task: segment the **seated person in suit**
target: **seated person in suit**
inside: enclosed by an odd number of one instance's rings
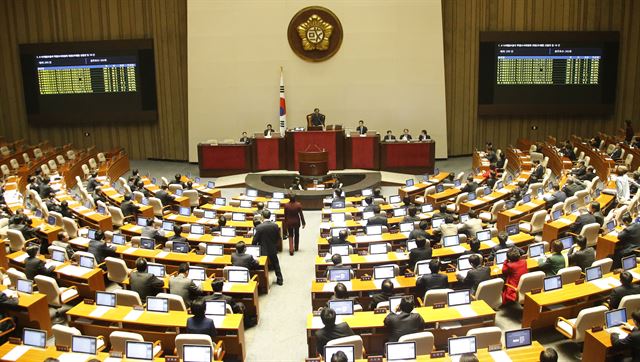
[[[267,124],[266,128],[263,132],[264,136],[271,136],[275,131],[272,127],[272,125],[271,124]]]
[[[468,244],[470,249],[463,252],[463,255],[471,255],[475,254],[480,255],[481,242],[474,236],[468,239]]]
[[[221,232],[221,228],[226,226],[227,221],[226,216],[222,215],[218,217],[218,224],[214,226],[211,227],[210,231],[212,234]]]
[[[449,288],[448,278],[446,274],[440,274],[440,261],[437,259],[432,259],[429,263],[430,274],[426,274],[419,277],[416,281],[416,289],[418,295],[423,296],[427,291],[435,289],[444,289]]]
[[[419,135],[418,139],[419,141],[423,141],[430,140],[431,139],[430,135],[428,135],[427,131],[423,129]]]
[[[335,323],[336,319],[336,313],[333,309],[327,308],[323,308],[320,314],[321,319],[324,325],[325,326],[315,332],[317,352],[322,355],[324,354],[324,348],[328,341],[330,341],[339,338],[351,336],[355,334],[348,324],[344,322],[337,324]]]
[[[542,166],[539,160],[534,160],[533,163],[532,172],[530,176],[530,181],[533,182],[537,182],[542,181],[544,174],[544,166]]]
[[[629,213],[625,213],[621,219],[624,229],[618,233],[618,242],[615,246],[615,250],[613,256],[613,269],[621,267],[621,258],[634,254],[634,250],[640,248],[640,223],[632,223],[632,218]]]
[[[347,229],[343,229],[339,231],[338,237],[331,237],[329,240],[329,244],[332,245],[349,244],[348,240],[347,242],[348,233]]]
[[[582,182],[577,179],[573,177],[569,177],[565,185],[562,190],[563,190],[567,197],[575,196],[574,195],[575,193],[582,190],[586,188],[586,186]]]
[[[468,193],[473,192],[477,191],[476,190],[479,186],[475,181],[473,176],[469,175],[467,178],[467,182],[466,183],[461,189],[462,192],[466,192]]]
[[[67,259],[71,259],[74,255],[75,251],[69,242],[70,238],[67,232],[62,231],[57,234],[57,239],[52,242],[52,246],[56,246],[65,249],[65,254],[66,252]]]
[[[601,227],[603,226],[604,222],[604,216],[601,212],[601,208],[600,203],[596,201],[592,201],[589,205],[589,211],[595,218],[597,223],[599,223]]]
[[[432,249],[430,245],[426,243],[426,238],[422,237],[415,238],[416,247],[409,252],[409,269],[414,270],[415,265],[418,261],[430,259],[432,255]]]
[[[312,126],[324,126],[325,124],[325,115],[321,114],[318,108],[315,108],[313,113],[311,114],[310,115],[310,121]]]
[[[90,195],[94,200],[96,203],[99,201],[106,203],[106,197],[102,194],[100,186],[96,186],[94,190]]]
[[[368,129],[364,124],[364,121],[360,119],[358,127],[357,126],[356,130],[360,135],[364,135],[367,133]]]
[[[458,280],[462,282],[463,287],[470,289],[472,294],[474,294],[479,284],[484,281],[491,279],[490,268],[482,265],[482,257],[476,254],[474,254],[469,257],[469,262],[473,268],[466,272],[466,276],[460,273],[457,273]]]
[[[136,184],[139,182],[141,178],[139,174],[139,170],[137,169],[133,169],[132,171],[132,175],[127,179],[127,183],[130,185]]]
[[[469,237],[474,237],[478,231],[483,230],[482,220],[478,218],[478,213],[474,210],[470,210],[468,213],[469,219],[463,223],[459,227],[459,232],[465,234]]]
[[[214,340],[216,336],[216,328],[213,319],[207,318],[205,315],[205,305],[203,299],[197,299],[192,303],[191,308],[191,313],[194,316],[187,318],[186,333],[193,334],[204,334],[210,336]]]
[[[626,337],[621,339],[619,333],[615,332],[610,334],[611,343],[614,350],[631,350],[632,361],[640,361],[640,329],[637,327],[640,326],[640,311],[633,311],[631,314],[635,327],[632,327],[625,323],[630,330],[630,333]]]
[[[412,136],[409,133],[409,129],[404,128],[403,133],[400,137],[400,140],[405,141],[410,141],[412,140]]]
[[[539,265],[539,269],[545,272],[546,276],[551,276],[556,275],[559,270],[566,267],[565,258],[561,253],[563,249],[563,243],[559,240],[554,240],[551,244],[551,249],[552,255],[548,257],[543,257],[538,260]]]
[[[211,281],[211,287],[213,292],[211,295],[204,297],[204,301],[213,301],[224,300],[232,309],[235,314],[243,314],[245,310],[245,305],[241,302],[235,301],[233,297],[223,294],[224,285],[224,281],[217,278]]]
[[[350,297],[349,294],[348,290],[345,284],[338,282],[334,288],[334,293],[330,298],[330,300],[353,300],[355,304],[359,304],[358,303],[355,297]],[[327,305],[328,307],[328,302]]]
[[[103,241],[104,237],[104,232],[101,230],[97,230],[95,233],[94,239],[90,240],[88,246],[88,252],[94,255],[97,263],[101,265],[107,257],[117,257],[116,248],[108,245]]]
[[[160,186],[160,190],[159,190],[155,193],[155,197],[158,198],[161,202],[163,207],[166,206],[171,205],[171,203],[176,199],[173,195],[169,193],[167,185],[164,184]]]
[[[164,236],[164,231],[159,229],[159,227],[154,225],[154,219],[152,218],[147,218],[147,225],[142,228],[141,233],[141,237],[152,239],[153,239],[157,242],[159,242],[161,238],[165,237]]]
[[[160,292],[161,292],[164,285],[163,281],[152,274],[147,272],[147,262],[145,258],[138,258],[136,261],[136,271],[131,272],[129,281],[131,290],[137,292],[144,304],[148,296],[155,296]]]
[[[373,195],[372,195],[374,200],[381,200],[385,202],[386,202],[386,198],[382,195],[382,190],[378,187],[377,187],[373,189]]]
[[[576,219],[572,225],[571,224],[570,231],[573,233],[578,234],[582,231],[583,227],[589,224],[593,223],[597,223],[596,219],[588,210],[581,208],[578,211],[580,214]]]
[[[246,253],[246,246],[244,241],[237,242],[235,247],[236,251],[231,255],[231,261],[233,266],[239,266],[244,267],[250,270],[254,269],[258,269],[260,266],[258,261],[254,259],[252,255]]]
[[[63,217],[67,217],[72,218],[73,216],[72,210],[69,208],[68,203],[67,201],[63,201],[60,203],[59,212]],[[97,202],[97,200],[95,199],[93,200]]]
[[[427,234],[426,232],[430,227],[430,223],[428,219],[425,219],[420,221],[417,227],[414,227],[414,230],[413,230],[409,233],[408,240],[413,240],[418,238],[419,237],[427,238]]]
[[[621,159],[622,155],[622,149],[620,145],[621,144],[616,144],[610,156],[612,160],[617,161]]]
[[[45,265],[45,262],[37,257],[39,249],[39,247],[34,245],[27,248],[27,258],[24,260],[25,266],[24,272],[28,280],[34,280],[35,275],[41,275],[53,277],[54,273],[55,266],[51,265],[48,269]]]
[[[488,258],[489,261],[493,261],[497,252],[504,249],[513,248],[517,250],[520,256],[525,254],[523,250],[516,246],[512,242],[508,240],[508,235],[505,231],[500,231],[497,236],[499,243],[491,248],[490,254]]]
[[[95,172],[92,172],[87,182],[86,190],[90,193],[94,191],[96,187],[100,186],[100,184],[98,180],[97,181],[98,173],[94,171]]]
[[[171,276],[169,282],[169,293],[181,296],[188,309],[191,305],[193,300],[203,294],[201,288],[197,285],[191,279],[187,278],[189,267],[189,263],[180,263],[178,269],[178,274],[175,276]]]
[[[445,204],[444,203],[439,206],[438,213],[433,216],[436,217],[444,217],[442,218],[451,217],[452,219],[456,218],[454,216],[454,214],[448,212]]]
[[[180,225],[174,224],[173,229],[174,233],[175,234],[168,239],[168,240],[174,242],[188,242],[187,238],[186,238],[182,236],[182,228]]]
[[[388,226],[388,221],[386,215],[382,215],[381,213],[381,209],[379,205],[374,205],[373,209],[374,215],[367,220],[367,226],[373,225],[377,225]]]
[[[540,352],[539,359],[540,362],[557,362],[558,360],[558,355],[556,351],[552,348],[547,348]]]
[[[182,183],[182,175],[179,173],[178,173],[174,175],[174,180],[173,180],[168,184],[172,184],[181,185],[183,189],[184,187],[185,189],[186,185],[183,181]]]
[[[490,170],[489,174],[489,178],[487,178],[485,182],[487,187],[488,187],[491,189],[493,189],[495,185],[498,180],[497,178],[497,174],[495,170]]]
[[[254,218],[257,215],[262,215],[262,211],[264,210],[265,204],[262,202],[257,202],[256,205],[256,210],[253,215],[254,215]]]
[[[587,173],[586,168],[584,160],[579,160],[577,166],[573,168],[570,172],[570,174],[575,176],[579,178]]]
[[[42,181],[41,186],[40,184],[39,194],[41,198],[47,198],[55,194],[55,192],[51,186],[50,185],[50,179],[49,177],[45,177]]]
[[[595,260],[596,254],[594,248],[587,246],[587,241],[585,237],[581,235],[575,236],[576,244],[571,249],[568,255],[569,266],[579,266],[582,270],[584,272],[586,268],[590,267]]]
[[[502,293],[502,303],[505,304],[518,301],[519,296],[517,290],[509,286],[518,287],[520,277],[528,272],[526,259],[520,259],[521,253],[516,247],[511,247],[507,252],[507,259],[502,266],[502,272],[505,279],[505,287]]]
[[[396,140],[396,136],[393,135],[391,130],[387,130],[386,133],[386,134],[383,139],[383,141],[387,142],[394,141]]]
[[[391,311],[384,320],[384,324],[389,333],[389,342],[397,342],[399,338],[405,335],[420,332],[424,330],[424,321],[420,314],[412,312],[414,308],[414,304],[412,296],[404,296],[401,300],[397,311]],[[396,312],[400,312],[397,315]]]
[[[592,166],[588,166],[587,169],[586,173],[582,176],[578,177],[579,180],[584,181],[591,181],[597,176],[595,172],[595,170]]]
[[[363,210],[363,212],[366,212],[373,211],[374,204],[372,196],[366,196],[364,200],[363,205],[366,205]]]
[[[245,130],[243,133],[242,131],[242,136],[239,141],[241,143],[248,144],[250,143],[250,139],[247,135],[247,133]]]
[[[328,278],[329,276],[329,272],[330,270],[343,267],[343,263],[342,256],[339,254],[334,254],[335,255],[332,255],[330,261],[331,259],[332,264],[327,267],[326,277]],[[351,275],[353,275],[353,271],[351,271]]]
[[[443,222],[440,226],[440,230],[442,237],[457,235],[458,235],[458,227],[454,222],[454,218],[451,216],[446,216],[444,219],[444,224]]]
[[[121,203],[120,208],[122,212],[124,217],[131,216],[136,214],[140,211],[138,206],[133,203],[131,194],[127,194],[125,195],[124,196],[124,201]]]
[[[559,184],[554,182],[552,186],[552,194],[550,195],[544,195],[544,199],[546,202],[546,208],[550,208],[555,204],[559,202],[563,202],[565,201],[567,197],[566,193],[562,190],[560,188]]]
[[[633,277],[629,271],[625,271],[621,273],[619,278],[621,283],[621,286],[614,288],[611,292],[609,298],[609,309],[617,309],[619,306],[622,299],[626,296],[631,295],[635,295],[640,294],[640,285],[633,284]]]
[[[381,285],[381,293],[376,293],[372,295],[372,300],[369,307],[370,310],[374,310],[380,302],[388,301],[389,297],[394,296],[394,286],[393,282],[389,279],[385,279]]]
[[[402,220],[402,222],[416,222],[420,221],[420,219],[417,215],[417,208],[415,205],[411,205],[407,207],[407,214]]]

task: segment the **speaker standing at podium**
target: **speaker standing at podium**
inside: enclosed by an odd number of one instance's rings
[[[324,128],[325,122],[325,115],[321,114],[318,108],[315,108],[313,113],[311,115],[311,125],[314,126],[323,126]]]
[[[364,124],[363,120],[360,120],[359,123],[358,128],[357,126],[356,130],[360,135],[364,135],[367,133],[368,129]]]
[[[270,137],[273,132],[276,132],[273,129],[271,124],[267,124],[267,128],[266,128],[263,133],[265,137],[266,136]]]

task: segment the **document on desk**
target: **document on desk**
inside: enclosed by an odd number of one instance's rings
[[[591,282],[591,283],[599,288],[604,290],[606,289],[610,289],[621,285],[620,281],[612,277],[606,277],[608,278],[603,278],[592,281]]]
[[[97,306],[89,315],[89,316],[98,318],[103,316],[105,314],[112,309],[111,307],[103,306]]]
[[[562,217],[557,220],[558,221],[564,224],[572,224],[573,222],[573,221],[567,218]]]
[[[211,263],[219,256],[211,255],[206,255],[202,258],[201,262],[206,263]]]
[[[56,271],[59,272],[59,273],[77,277],[81,277],[88,272],[93,270],[91,269],[72,265],[68,265]]]
[[[367,262],[381,262],[388,261],[388,257],[387,254],[376,254],[372,255],[367,255],[364,257]]]
[[[166,218],[170,220],[174,220],[179,216],[175,214],[172,214],[166,217]]]
[[[491,240],[487,240],[483,242],[487,247],[492,248],[497,245],[497,243]]]
[[[495,351],[489,352],[489,353],[492,358],[494,362],[511,362],[512,360],[504,350],[497,350],[499,351]]]
[[[338,282],[326,282],[323,287],[323,291],[334,291],[334,289]],[[352,288],[352,282],[350,281],[344,281],[340,283],[344,284],[346,286],[347,290],[351,290]],[[225,283],[225,285],[227,284],[229,283]]]
[[[614,333],[618,333],[619,335],[619,339],[623,339],[627,337],[628,335],[629,334],[619,327],[612,327],[605,330],[610,334]]]
[[[144,312],[145,311],[131,310],[123,319],[123,320],[128,321],[137,321],[139,318]]]
[[[320,229],[330,229],[331,227],[331,222],[321,222],[320,225]]]
[[[383,279],[376,279],[378,280],[373,280],[374,284],[376,287],[376,289],[381,289],[381,286],[384,281]],[[389,280],[393,281],[392,282],[395,288],[399,287],[400,285],[396,278],[394,278]]]
[[[322,321],[320,316],[314,316],[313,318],[312,316],[311,328],[314,329],[320,329],[324,327],[324,323]]]
[[[212,239],[212,241],[217,242],[230,242],[232,238],[233,237],[223,236],[214,236]]]
[[[155,258],[164,258],[169,255],[169,252],[163,251],[155,255]]]
[[[85,215],[86,217],[91,216],[95,214],[97,214],[97,212],[91,210],[83,214],[84,217]]]
[[[90,240],[89,238],[83,237],[78,237],[73,240],[73,243],[81,245],[86,246],[89,244]]]
[[[471,305],[462,305],[460,306],[455,306],[454,308],[459,312],[462,317],[466,318],[473,317],[477,316],[477,313],[472,309]]]
[[[22,254],[16,257],[12,258],[15,262],[22,263],[23,263],[28,256],[27,252]]]
[[[130,247],[126,249],[123,252],[123,254],[131,254],[135,253],[138,249],[139,248],[134,247]]]
[[[225,316],[218,316],[210,315],[206,315],[207,318],[213,320],[214,322],[214,326],[217,327],[217,328],[222,326],[224,322]]]
[[[11,350],[1,358],[1,360],[6,361],[14,361],[18,360],[21,356],[31,349],[31,347],[30,346],[22,345],[18,345],[14,347]]]
[[[86,361],[89,357],[93,357],[93,355],[86,354],[82,353],[77,353],[67,352],[69,353],[64,353],[62,354],[58,357],[57,358],[59,362],[82,362]]]
[[[380,235],[365,235],[361,236],[356,236],[356,242],[370,242],[375,241],[382,240],[382,236]]]
[[[457,253],[463,253],[467,250],[462,246],[460,245],[456,245],[456,246],[447,247],[450,249],[454,252]]]
[[[630,271],[630,273],[634,279],[640,279],[640,274],[639,274],[636,272]]]
[[[524,204],[529,207],[534,208],[538,206],[539,205],[533,202],[527,202],[529,203]]]

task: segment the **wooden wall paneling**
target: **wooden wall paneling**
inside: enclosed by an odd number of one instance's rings
[[[99,149],[108,149],[120,146],[125,148],[132,159],[143,158],[187,159],[186,131],[187,127],[186,104],[186,1],[182,0],[23,0],[23,1],[0,1],[0,47],[3,55],[0,59],[0,120],[3,135],[9,139],[26,138],[31,144],[48,138],[54,144],[72,143],[79,148],[95,144]],[[23,43],[69,41],[130,39],[153,38],[156,55],[156,75],[159,121],[154,124],[115,126],[92,125],[68,127],[44,128],[31,127],[27,124],[22,91],[18,44]],[[89,137],[84,136],[85,131],[90,133]]]

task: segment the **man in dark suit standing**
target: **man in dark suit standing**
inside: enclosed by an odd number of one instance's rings
[[[147,297],[151,296],[155,296],[160,292],[161,292],[164,285],[163,281],[152,274],[147,272],[147,262],[145,258],[138,258],[136,261],[136,271],[133,271],[130,276],[130,286],[132,290],[138,293],[143,303],[145,302]]]
[[[381,214],[381,209],[379,205],[374,205],[373,209],[374,215],[367,220],[367,226],[376,225],[388,226],[388,221],[386,216]]]
[[[490,268],[482,265],[482,259],[478,254],[474,254],[469,257],[469,262],[473,269],[468,270],[465,277],[458,274],[458,278],[462,283],[464,287],[470,289],[472,294],[474,294],[479,284],[484,281],[491,279]]]
[[[155,197],[159,199],[161,201],[162,205],[163,206],[167,206],[171,204],[174,201],[175,197],[168,192],[168,186],[164,184],[160,186],[162,188],[155,193]]]
[[[231,261],[233,266],[237,266],[244,267],[250,270],[259,268],[259,263],[254,259],[252,255],[246,253],[246,246],[243,241],[239,241],[235,247],[236,251],[231,254]]]
[[[611,339],[612,347],[615,349],[631,349],[632,361],[640,361],[640,329],[636,326],[640,325],[640,311],[634,311],[631,315],[635,325],[633,328],[628,328],[632,331],[624,338],[620,339],[619,333],[611,333],[610,337]]]
[[[423,275],[417,279],[416,284],[417,291],[419,295],[424,295],[427,291],[435,289],[442,289],[449,288],[448,279],[446,275],[439,273],[440,269],[440,263],[438,259],[432,259],[429,263],[430,274]]]
[[[544,168],[540,163],[540,161],[536,160],[534,161],[533,162],[533,170],[531,174],[531,181],[533,182],[537,182],[542,181],[544,174]]]
[[[364,135],[367,133],[368,129],[364,124],[364,121],[360,119],[358,127],[357,126],[356,130],[360,135]]]
[[[323,323],[324,327],[315,332],[317,352],[320,354],[324,355],[324,348],[328,341],[344,337],[352,336],[355,334],[348,324],[344,322],[337,324],[335,323],[336,317],[336,313],[333,309],[327,308],[323,308],[320,316]]]
[[[125,196],[124,194],[124,201],[121,203],[120,208],[122,212],[124,217],[130,216],[134,215],[139,212],[139,206],[135,205],[130,194],[126,194]]]
[[[387,130],[386,134],[383,139],[383,141],[387,142],[394,141],[396,140],[396,136],[393,135],[391,130]]]
[[[25,260],[25,274],[28,280],[34,280],[35,275],[53,276],[53,270],[56,268],[53,265],[48,268],[45,266],[45,262],[37,257],[39,247],[35,246],[30,246],[26,251],[28,256]]]
[[[116,257],[117,255],[115,247],[111,247],[107,245],[103,240],[104,236],[104,232],[98,229],[95,233],[95,238],[89,241],[88,248],[88,252],[94,255],[97,263],[101,265],[107,257]]]
[[[280,267],[277,252],[277,245],[281,238],[280,229],[276,223],[269,220],[271,216],[271,212],[266,208],[263,212],[263,217],[265,221],[259,225],[255,227],[255,232],[253,238],[253,244],[260,246],[261,255],[267,256],[267,257],[273,268],[276,274],[276,281],[278,285],[283,285],[283,278]]]
[[[418,261],[426,260],[431,258],[432,254],[432,249],[430,245],[426,243],[426,238],[420,236],[415,239],[416,247],[410,251],[409,256],[409,268],[413,269]]]
[[[318,108],[315,108],[313,113],[309,116],[311,116],[311,122],[312,126],[324,126],[325,124],[325,115],[321,114]]]
[[[640,285],[633,284],[633,277],[630,272],[625,271],[620,274],[620,278],[621,286],[614,288],[611,293],[609,297],[609,309],[617,309],[621,301],[625,296],[632,295],[640,294]]]
[[[417,313],[411,313],[414,308],[413,296],[403,296],[398,307],[398,314],[396,314],[397,311],[391,311],[384,320],[384,324],[389,333],[389,342],[397,342],[399,338],[405,335],[419,332],[424,330],[424,319]]]
[[[265,137],[266,136],[272,136],[270,135],[276,131],[273,129],[271,124],[267,124],[266,128],[263,133]]]

